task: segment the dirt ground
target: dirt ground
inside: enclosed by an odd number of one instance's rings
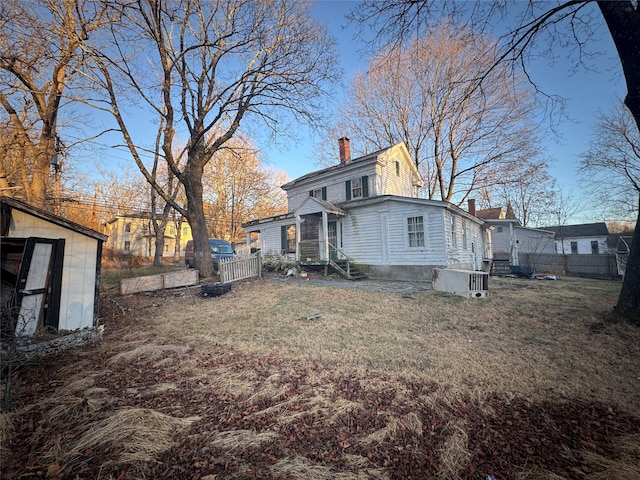
[[[578,398],[553,391],[530,396],[519,392],[463,390],[409,371],[382,371],[360,364],[287,355],[281,339],[275,338],[270,349],[237,348],[217,330],[218,339],[198,343],[195,336],[173,336],[158,327],[158,314],[169,309],[177,317],[190,309],[231,312],[231,303],[199,297],[197,288],[151,295],[103,295],[100,314],[106,330],[102,342],[49,358],[23,372],[16,384],[16,410],[2,416],[2,478],[97,479],[391,479],[565,479],[640,479],[640,418],[635,407],[586,396]],[[591,322],[584,335],[611,335],[636,345],[638,336],[630,327]],[[280,285],[259,281],[234,288],[237,301],[259,288],[299,297],[301,290],[279,290]],[[378,293],[395,296],[389,301],[407,302],[401,293]],[[338,289],[326,291],[338,299]]]

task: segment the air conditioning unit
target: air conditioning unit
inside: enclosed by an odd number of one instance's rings
[[[489,274],[485,272],[454,269],[448,269],[434,268],[432,276],[432,286],[434,290],[447,292],[462,296],[466,298],[488,298],[488,284]]]

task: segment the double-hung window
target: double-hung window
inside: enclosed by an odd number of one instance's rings
[[[346,181],[346,199],[350,200],[354,198],[365,197],[369,197],[368,180],[368,176],[364,174],[364,176],[351,179]]]
[[[462,246],[465,250],[467,247],[467,224],[465,220],[463,220],[462,223]]]
[[[454,247],[458,246],[457,245],[457,234],[456,217],[453,215],[451,215],[451,224],[451,245]]]
[[[408,239],[409,247],[424,247],[424,223],[423,216],[416,216],[407,218],[407,223]]]

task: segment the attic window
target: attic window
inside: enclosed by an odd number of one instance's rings
[[[131,232],[131,222],[127,222],[126,224],[125,222],[125,227],[124,231],[127,232]]]
[[[395,166],[396,174],[399,178],[400,174],[400,165],[399,161],[395,161]]]

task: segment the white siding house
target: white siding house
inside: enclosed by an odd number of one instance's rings
[[[13,322],[18,323],[13,330],[22,335],[30,335],[41,329],[56,330],[76,330],[97,325],[100,264],[103,241],[107,239],[105,235],[51,214],[14,199],[1,197],[1,261],[3,310],[12,312]],[[3,323],[8,318],[3,314]]]
[[[348,139],[340,139],[340,164],[305,175],[282,186],[288,197],[288,214],[252,221],[243,225],[248,239],[257,235],[259,248],[263,254],[285,255],[302,263],[330,265],[335,262],[347,259],[372,277],[407,280],[430,280],[433,267],[482,269],[484,260],[491,254],[486,248],[489,232],[483,229],[484,222],[450,203],[418,198],[416,194],[424,182],[403,143],[351,160],[349,156]]]
[[[609,233],[607,226],[603,221],[598,223],[581,224],[546,227],[542,227],[546,230],[553,231],[555,234],[556,252],[562,254],[603,254],[608,252],[607,240]]]

